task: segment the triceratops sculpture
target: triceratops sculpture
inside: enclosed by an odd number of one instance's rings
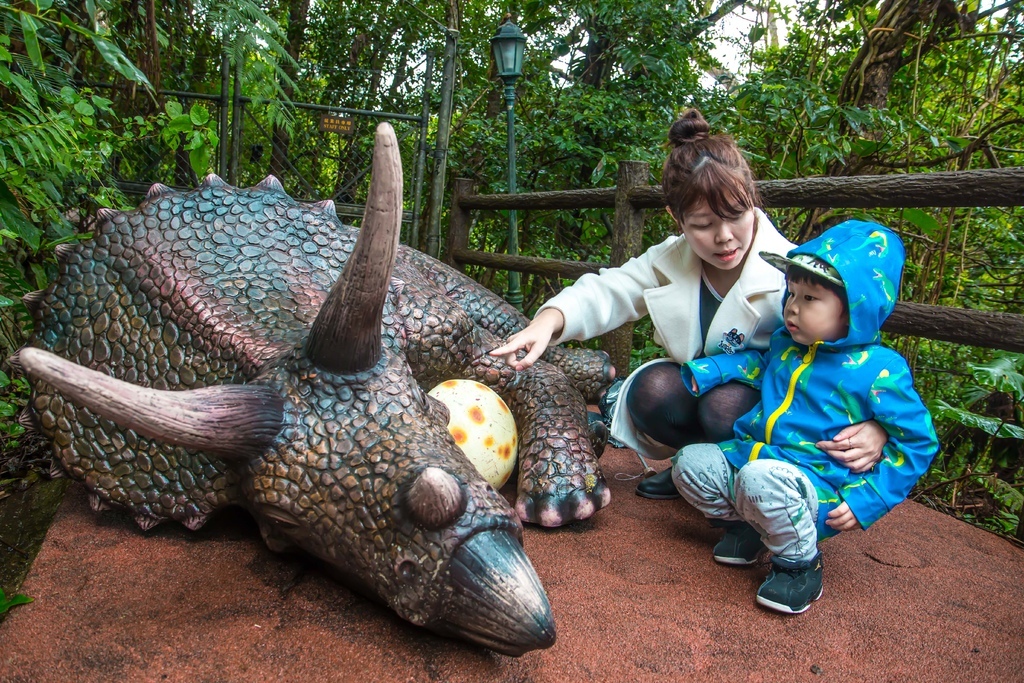
[[[276,551],[297,547],[324,561],[355,589],[379,599],[413,623],[514,655],[553,644],[555,632],[547,596],[522,549],[522,520],[552,526],[588,517],[610,501],[590,440],[583,397],[561,368],[542,362],[519,374],[485,352],[526,320],[459,272],[399,244],[402,174],[394,132],[384,123],[378,130],[366,214],[360,231],[341,225],[330,201],[305,206],[290,199],[272,176],[250,189],[234,189],[212,175],[194,192],[178,193],[157,183],[135,212],[102,211],[92,241],[58,248],[59,276],[50,289],[23,297],[36,321],[36,334],[16,359],[34,384],[29,419],[52,440],[59,467],[86,484],[94,508],[126,507],[144,529],[171,518],[195,530],[217,509],[236,503],[252,513],[267,544]],[[521,431],[519,497],[514,509],[477,474],[446,431],[447,410],[423,390],[448,378],[471,378],[490,385],[510,404]],[[548,355],[592,395],[612,378],[606,357],[558,349]]]

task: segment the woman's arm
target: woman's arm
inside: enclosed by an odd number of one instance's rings
[[[521,371],[529,367],[544,353],[553,337],[557,337],[561,332],[564,325],[564,316],[558,308],[546,308],[538,313],[532,322],[525,328],[509,337],[504,345],[489,351],[490,356],[505,356],[505,362],[517,371]],[[516,354],[519,350],[525,348],[529,352],[522,360],[516,360]]]
[[[507,363],[520,371],[531,366],[545,351],[554,339],[556,343],[570,339],[585,340],[615,329],[626,322],[636,320],[647,314],[643,291],[660,285],[652,265],[653,261],[670,249],[676,248],[677,237],[670,237],[660,244],[652,247],[639,257],[632,258],[620,267],[602,269],[599,274],[586,274],[543,306],[529,326],[509,337],[505,344],[492,350],[491,356],[504,356]],[[514,356],[522,349],[528,349],[527,355],[518,361]]]

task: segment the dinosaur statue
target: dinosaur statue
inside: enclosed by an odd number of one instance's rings
[[[526,319],[457,271],[400,244],[402,174],[395,133],[383,123],[376,135],[371,187],[361,231],[341,224],[330,201],[302,205],[289,198],[272,175],[253,188],[233,188],[212,174],[195,191],[180,193],[156,183],[138,209],[126,213],[101,210],[92,240],[58,247],[59,275],[49,289],[22,298],[37,322],[33,338],[11,361],[26,372],[34,387],[26,419],[53,441],[56,466],[87,485],[93,509],[127,508],[143,530],[170,519],[196,530],[220,507],[239,504],[253,515],[268,546],[278,552],[296,547],[322,560],[352,588],[378,599],[412,623],[513,655],[552,645],[556,632],[546,595],[522,548],[522,521],[554,526],[589,517],[610,501],[588,428],[584,399],[564,368],[590,396],[612,379],[607,358],[593,352],[558,350],[520,374],[485,353]],[[474,379],[494,388],[509,404],[521,431],[520,472],[515,509],[487,484],[458,449],[447,431],[447,409],[424,390],[451,377]]]

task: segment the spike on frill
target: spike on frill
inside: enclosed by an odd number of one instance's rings
[[[22,364],[20,359],[21,349],[18,349],[7,358],[7,362],[10,367],[14,370],[18,372],[22,372]]]
[[[94,512],[101,512],[111,510],[112,506],[108,502],[103,500],[97,493],[93,492],[88,494],[88,496],[90,507]]]
[[[110,220],[119,213],[115,210],[107,207],[97,209],[97,219],[101,222],[105,222]]]
[[[18,415],[18,423],[23,427],[26,432],[31,433],[38,431],[38,427],[34,416],[30,408],[24,408]]]
[[[55,459],[51,461],[49,472],[50,479],[55,479],[64,478],[68,475],[58,460]]]
[[[152,199],[163,195],[174,194],[174,190],[168,186],[161,183],[154,183],[149,189],[146,194],[146,199]]]
[[[285,193],[284,188],[278,178],[273,175],[268,175],[255,186],[257,188],[270,191]]]
[[[333,200],[328,199],[313,203],[312,206],[318,209],[324,213],[332,217],[337,218],[337,213],[335,204]]]
[[[139,514],[134,517],[134,521],[143,531],[147,531],[160,524],[163,520],[157,518],[146,514]]]
[[[183,523],[185,527],[192,531],[197,531],[206,524],[209,515],[197,514],[185,518],[182,523]]]
[[[75,249],[75,245],[68,243],[63,243],[56,246],[54,250],[55,251],[55,255],[59,261],[66,261],[70,255],[74,253]]]
[[[40,290],[36,291],[30,292],[22,296],[22,303],[31,314],[35,317],[39,312],[42,301],[45,294],[45,290]]]
[[[206,176],[202,182],[202,187],[220,187],[228,185],[223,179],[214,173],[211,173]]]

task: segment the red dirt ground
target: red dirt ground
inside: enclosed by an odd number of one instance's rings
[[[70,489],[23,589],[36,602],[15,609],[0,627],[0,680],[6,682],[87,681],[538,681],[1024,681],[1024,552],[999,538],[914,503],[904,503],[869,531],[846,533],[823,544],[825,596],[804,615],[788,618],[756,607],[753,596],[767,568],[739,569],[715,565],[709,552],[717,533],[681,501],[650,501],[634,496],[635,482],[621,479],[641,471],[632,451],[610,450],[601,460],[614,500],[590,521],[559,530],[527,529],[526,548],[548,592],[559,635],[553,648],[512,658],[432,635],[403,622],[387,610],[358,597],[299,560],[276,556],[264,547],[253,524],[243,513],[225,513],[197,533],[169,524],[144,534],[121,512],[92,513],[81,484]]]

